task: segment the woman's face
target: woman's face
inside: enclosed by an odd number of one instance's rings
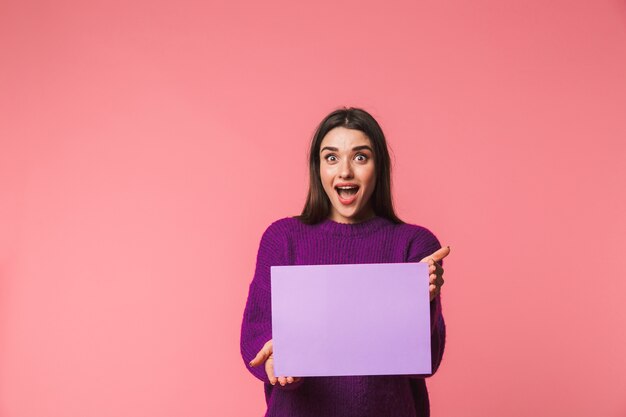
[[[323,139],[320,148],[320,173],[322,185],[332,205],[329,218],[339,223],[356,223],[367,219],[374,215],[370,199],[375,187],[376,179],[374,153],[370,139],[362,131],[338,127],[329,131]],[[348,189],[340,191],[339,187]]]

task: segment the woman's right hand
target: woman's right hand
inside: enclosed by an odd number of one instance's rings
[[[301,378],[299,377],[286,377],[282,376],[277,378],[274,373],[273,358],[273,343],[271,338],[257,354],[255,358],[250,362],[250,366],[257,366],[261,364],[261,363],[265,363],[265,370],[271,384],[274,385],[278,382],[283,386],[292,383],[298,382]]]

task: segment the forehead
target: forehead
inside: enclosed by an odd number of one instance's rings
[[[372,146],[371,141],[362,131],[354,129],[350,129],[342,127],[337,127],[328,132],[323,139],[320,145],[320,149],[326,146],[334,147],[340,150],[351,150],[354,146],[365,145]]]

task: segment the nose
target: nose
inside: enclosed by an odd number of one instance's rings
[[[351,164],[349,160],[344,160],[341,164],[340,171],[339,169],[339,174],[340,178],[346,179],[347,178],[352,178],[353,174],[352,168]]]

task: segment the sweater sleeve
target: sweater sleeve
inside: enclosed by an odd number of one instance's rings
[[[270,267],[274,265],[283,265],[285,261],[285,252],[286,248],[280,232],[275,224],[271,224],[262,235],[257,255],[255,272],[249,287],[249,291],[243,317],[241,329],[240,347],[242,358],[247,369],[258,379],[269,385],[270,383],[266,373],[264,364],[253,367],[248,364],[272,337],[271,306],[271,282]],[[302,382],[302,378],[299,382],[285,385],[284,387],[277,383],[274,387],[288,390],[297,388]]]
[[[431,364],[432,372],[429,374],[409,375],[413,378],[425,378],[434,375],[438,369],[442,360],[445,347],[446,333],[445,321],[442,313],[441,296],[439,293],[430,303],[431,350]],[[409,245],[407,262],[419,262],[425,257],[433,253],[442,247],[439,241],[434,234],[427,229],[420,227],[418,232]],[[443,267],[443,260],[439,262]]]

